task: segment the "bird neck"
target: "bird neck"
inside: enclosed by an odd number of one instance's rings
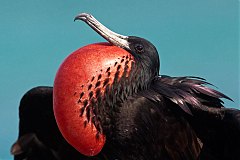
[[[152,81],[155,73],[153,73],[143,65],[139,64],[141,63],[134,62],[131,67],[131,71],[127,74],[122,74],[122,76],[117,79],[114,79],[113,83],[112,84],[108,84],[105,88],[104,94],[95,101],[95,112],[96,116],[94,117],[98,117],[94,123],[99,132],[103,132],[104,128],[104,126],[108,127],[111,125],[115,112],[117,112],[119,105],[120,105],[130,96],[137,93],[137,92],[148,89],[150,86],[150,81]]]

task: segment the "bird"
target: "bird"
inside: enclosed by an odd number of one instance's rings
[[[161,159],[168,160],[235,160],[240,159],[240,113],[239,109],[227,108],[223,105],[223,99],[233,100],[210,86],[213,86],[203,78],[190,76],[177,77],[173,77],[160,74],[160,62],[158,52],[155,46],[149,41],[143,38],[134,36],[123,36],[112,31],[103,25],[90,14],[86,13],[82,13],[76,16],[74,20],[82,20],[112,45],[119,47],[127,51],[131,56],[131,69],[125,62],[120,69],[124,70],[129,70],[128,74],[119,74],[117,68],[112,78],[117,80],[110,83],[109,87],[104,88],[104,100],[97,100],[95,116],[100,117],[95,122],[88,122],[96,126],[99,133],[106,135],[106,141],[100,153],[94,156],[86,156],[80,153],[65,140],[58,128],[53,113],[53,92],[54,88],[44,86],[34,88],[26,93],[21,100],[19,112],[20,116],[19,133],[18,139],[13,145],[10,152],[15,156],[15,160],[30,159],[37,159],[41,156],[46,156],[41,159],[51,159],[55,160],[68,159],[92,159],[121,160],[157,160]],[[115,69],[119,66],[111,66]]]

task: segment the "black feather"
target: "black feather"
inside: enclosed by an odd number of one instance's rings
[[[197,77],[178,77],[162,76],[157,78],[153,81],[153,82],[151,86],[152,90],[164,96],[176,104],[183,109],[186,113],[191,114],[191,109],[189,109],[189,107],[201,110],[209,110],[209,108],[216,107],[223,107],[223,101],[219,98],[225,98],[231,100],[230,98],[220,92],[206,86],[211,84],[207,82],[206,83],[205,79]]]

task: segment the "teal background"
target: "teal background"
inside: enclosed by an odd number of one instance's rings
[[[231,107],[239,108],[239,0],[178,0],[120,0],[70,0],[66,1],[60,0],[26,0],[22,1],[16,0],[0,0],[0,7],[0,110],[0,160],[11,159],[9,152],[11,144],[16,140],[18,131],[18,108],[19,102],[23,94],[32,87],[42,85],[48,85],[52,86],[55,74],[60,64],[67,55],[77,49],[85,45],[96,42],[105,41],[85,24],[82,22],[73,22],[73,18],[79,13],[86,12],[93,14],[97,19],[111,29],[121,34],[128,35],[134,35],[143,37],[149,40],[157,47],[161,57],[161,74],[173,76],[183,76],[188,75],[204,77],[211,83],[217,86],[219,90],[232,98],[235,102],[226,101],[226,106]]]

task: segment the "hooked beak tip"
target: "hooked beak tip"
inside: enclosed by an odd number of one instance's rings
[[[74,21],[78,20],[87,21],[88,18],[92,17],[92,15],[87,13],[82,13],[78,15],[74,18]]]

